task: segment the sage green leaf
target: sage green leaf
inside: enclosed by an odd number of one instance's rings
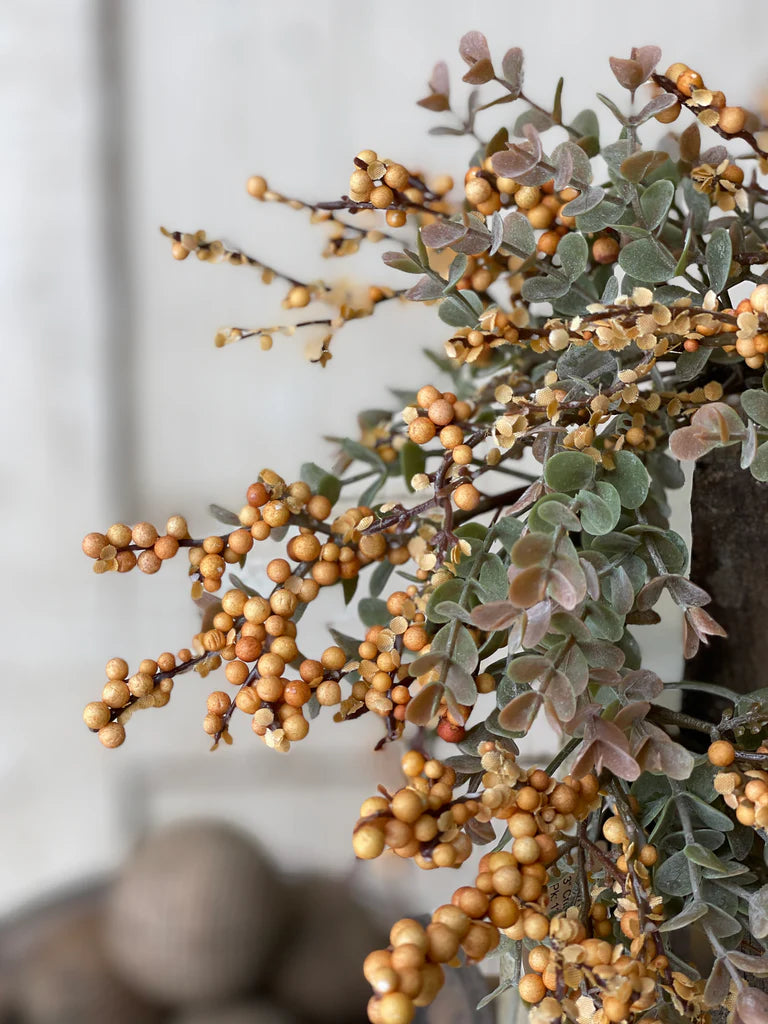
[[[619,219],[626,208],[622,201],[612,196],[607,196],[590,210],[577,216],[576,225],[579,230],[586,233],[592,233],[602,230]]]
[[[750,389],[742,393],[741,398],[742,407],[749,417],[752,420],[761,426],[768,428],[768,393],[763,390]]]
[[[729,867],[710,850],[698,843],[689,843],[684,847],[683,852],[688,859],[695,864],[720,873],[727,873]]]
[[[656,888],[665,893],[676,896],[684,896],[692,893],[691,870],[690,863],[683,852],[681,851],[672,854],[661,862],[655,871],[654,884]]]
[[[371,575],[369,586],[369,592],[371,597],[377,597],[382,591],[394,570],[394,564],[385,559],[378,564]]]
[[[753,477],[760,482],[768,482],[768,442],[765,442],[758,447],[753,460],[749,468]]]
[[[686,802],[704,826],[723,832],[732,831],[734,825],[733,821],[729,816],[706,803],[700,798],[689,792],[684,792],[679,795],[678,799]]]
[[[466,608],[454,601],[441,601],[435,607],[434,611],[440,615],[442,621],[449,622],[455,619],[467,623],[471,623],[472,621],[470,613]]]
[[[388,625],[392,617],[387,608],[386,603],[378,598],[363,598],[358,604],[358,614],[362,623],[367,626],[384,625]]]
[[[650,239],[639,239],[631,242],[622,249],[619,255],[619,264],[623,270],[634,278],[644,283],[665,282],[674,276],[676,261],[669,251],[659,244]]]
[[[219,522],[229,526],[241,527],[242,525],[237,514],[226,509],[218,504],[213,503],[208,506],[209,514]]]
[[[674,197],[675,187],[673,183],[666,178],[653,183],[643,193],[640,198],[640,206],[648,229],[652,231],[661,225],[667,215]]]
[[[596,491],[582,489],[577,492],[576,498],[580,506],[579,513],[583,529],[595,536],[606,534],[612,530],[618,521],[620,513],[620,506],[618,514]],[[602,484],[614,493],[619,504],[618,494],[614,488],[607,484]]]
[[[527,256],[533,253],[536,247],[536,240],[534,231],[527,217],[518,212],[513,212],[505,216],[503,224],[502,244],[515,250],[518,255]]]
[[[756,892],[751,895],[749,901],[749,914],[750,932],[758,939],[762,939],[768,936],[768,885],[764,885]]]
[[[600,602],[588,601],[587,606],[587,613],[585,619],[586,624],[595,638],[616,642],[622,638],[624,631],[624,616],[620,615],[607,605]]]
[[[569,232],[564,235],[557,248],[557,254],[560,259],[562,267],[570,282],[574,281],[586,270],[589,254],[587,242],[583,235],[577,232]]]
[[[477,315],[460,299],[456,296],[450,295],[441,302],[438,310],[438,314],[441,320],[450,326],[457,327],[475,327],[477,323]]]
[[[314,492],[324,495],[334,506],[339,498],[341,490],[340,481],[332,474],[313,463],[304,463],[301,467],[300,478],[308,484]]]
[[[385,264],[396,269],[406,273],[417,274],[423,273],[424,267],[410,254],[393,251],[383,253],[382,259]]]
[[[729,273],[732,260],[732,244],[729,232],[723,226],[714,229],[706,245],[705,254],[711,289],[718,295],[725,287]]]
[[[566,505],[559,502],[542,502],[538,510],[539,517],[547,523],[554,527],[562,527],[570,531],[581,531],[581,522],[573,511]]]
[[[433,639],[430,648],[430,654],[445,654],[453,661],[469,672],[473,671],[477,664],[477,649],[474,641],[468,629],[462,625],[456,626],[452,623],[442,627]]]
[[[588,487],[593,481],[595,473],[595,462],[590,456],[582,452],[574,451],[563,451],[553,456],[547,460],[544,471],[545,480],[548,485],[556,491],[568,493],[576,493],[579,489]]]
[[[616,469],[606,474],[605,478],[618,492],[623,507],[629,509],[639,508],[645,502],[650,486],[650,478],[647,470],[638,456],[630,452],[620,451],[613,454]]]
[[[426,462],[424,452],[422,447],[407,439],[400,450],[399,457],[401,473],[409,491],[413,492],[414,489],[411,484],[412,477],[418,474],[424,473]]]
[[[525,280],[522,287],[522,294],[524,299],[529,302],[541,302],[548,301],[566,294],[569,288],[569,283],[567,279],[553,276],[536,276]]]
[[[690,925],[704,917],[707,913],[708,908],[704,903],[698,900],[693,900],[686,905],[681,912],[672,918],[662,922],[659,927],[659,931],[664,933],[681,929]]]
[[[528,527],[531,531],[549,533],[553,532],[554,528],[551,522],[541,516],[541,511],[545,506],[551,502],[556,502],[567,506],[570,502],[570,496],[559,492],[554,492],[545,495],[534,504],[530,511],[527,522]]]
[[[494,538],[497,538],[505,549],[509,552],[514,544],[519,538],[523,529],[523,524],[513,516],[509,515],[500,518],[492,528],[494,534]]]
[[[450,615],[445,616],[437,610],[439,605],[446,602],[458,602],[463,592],[464,584],[460,579],[452,579],[442,584],[435,589],[428,600],[426,611],[426,616],[429,621],[440,623],[448,622],[452,619]]]
[[[484,559],[480,570],[479,581],[480,585],[486,593],[489,600],[501,600],[507,597],[509,583],[507,575],[507,570],[500,557],[494,554],[487,554]]]

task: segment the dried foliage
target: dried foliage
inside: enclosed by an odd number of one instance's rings
[[[337,258],[386,240],[385,264],[416,280],[398,289],[300,281],[203,234],[170,233],[173,255],[246,266],[287,284],[286,310],[313,308],[313,316],[274,327],[228,327],[215,344],[311,330],[310,359],[327,364],[335,331],[388,301],[430,303],[447,327],[444,350],[430,356],[447,384],[404,387],[393,410],[364,410],[358,438],[340,439],[333,469],[305,463],[294,484],[268,469],[249,487],[240,512],[213,509],[226,527],[221,535],[192,539],[183,516],[172,516],[162,534],[150,523],[118,524],[83,541],[97,571],[156,571],[182,547],[189,553],[193,597],[205,604],[204,623],[191,648],[142,661],[133,673],[120,657],[110,660],[102,698],[87,706],[84,720],[108,748],[119,746],[134,710],[167,704],[176,674],[192,668],[204,675],[221,666],[234,690],[211,693],[203,726],[215,741],[230,741],[238,711],[276,752],[305,737],[321,707],[333,707],[337,722],[372,714],[382,719],[382,743],[404,739],[405,786],[365,801],[352,839],[356,854],[366,860],[391,850],[428,870],[460,866],[479,844],[497,844],[427,927],[406,919],[393,926],[390,946],[366,959],[372,1024],[404,1024],[440,990],[444,966],[500,954],[500,991],[515,985],[531,1007],[532,1024],[708,1020],[711,1008],[726,1006],[734,1024],[768,1021],[759,979],[767,975],[768,689],[740,696],[721,687],[661,679],[643,665],[635,632],[658,624],[657,603],[665,591],[682,611],[685,657],[725,634],[706,608],[711,597],[687,578],[689,551],[669,522],[668,491],[684,484],[681,466],[719,447],[740,446],[732,469],[768,481],[768,266],[765,139],[757,116],[731,105],[683,63],[658,74],[659,48],[646,45],[610,62],[620,100],[598,95],[618,122],[615,139],[602,140],[594,110],[566,117],[562,79],[548,108],[524,93],[523,54],[513,47],[497,62],[484,36],[471,31],[459,43],[470,91],[464,113],[456,112],[446,64],[436,65],[421,106],[440,118],[431,133],[465,138],[472,149],[460,196],[447,174],[431,179],[366,149],[355,157],[347,193],[330,203],[285,198],[256,175],[247,184],[252,197],[302,210],[328,228],[327,256]],[[325,587],[357,606],[361,629],[315,654],[302,649],[300,616]],[[547,768],[521,767],[516,744],[540,718],[559,736],[559,752]],[[664,696],[692,687],[725,701],[729,709],[716,724],[671,710]],[[267,585],[255,590],[235,575],[255,545],[272,541],[284,546],[267,565]],[[380,491],[399,477],[419,496],[407,505],[382,501]],[[699,756],[689,738],[698,731],[710,740],[709,756]],[[514,103],[515,122],[487,135],[479,126],[507,119]],[[692,932],[707,938],[705,950],[685,945]],[[662,129],[681,117],[692,118],[685,130]],[[439,739],[455,746],[453,756],[440,756]],[[700,126],[719,135],[705,144]]]

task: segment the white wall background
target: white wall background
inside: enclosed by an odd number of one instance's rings
[[[305,215],[255,204],[243,190],[248,174],[261,172],[288,194],[331,199],[345,191],[352,157],[363,146],[436,171],[462,167],[463,144],[424,136],[436,117],[414,106],[436,59],[448,58],[458,82],[457,38],[470,27],[486,31],[499,58],[510,44],[526,48],[529,94],[547,104],[559,73],[566,76],[565,109],[573,115],[599,90],[617,95],[606,60],[646,41],[663,45],[664,63],[684,59],[733,102],[748,102],[767,81],[764,53],[768,5],[747,0],[676,5],[660,0],[514,6],[505,0],[370,4],[340,0],[277,4],[244,0],[4,0],[0,15],[0,333],[3,349],[0,473],[3,644],[0,750],[0,912],[83,874],[113,866],[145,823],[183,812],[219,812],[250,824],[272,817],[266,839],[292,865],[304,861],[307,821],[317,820],[317,797],[330,802],[323,842],[310,851],[324,865],[343,871],[353,863],[347,835],[359,801],[386,772],[367,756],[373,732],[363,723],[324,730],[280,760],[243,729],[237,746],[210,757],[199,724],[208,683],[183,676],[166,711],[135,717],[121,751],[105,752],[80,724],[81,706],[100,694],[103,662],[115,653],[135,661],[186,644],[197,626],[180,561],[156,576],[94,577],[80,551],[81,535],[116,520],[155,519],[183,510],[198,531],[210,527],[204,510],[211,500],[233,507],[264,464],[292,474],[304,459],[328,460],[322,435],[354,431],[354,409],[387,401],[387,385],[432,379],[419,349],[443,337],[437,317],[390,310],[340,333],[326,371],[302,361],[300,340],[279,341],[269,354],[247,344],[217,351],[210,342],[221,323],[273,323],[283,291],[263,288],[249,270],[173,262],[157,227],[205,228],[306,277],[348,273],[350,266],[320,261],[321,229],[308,229]],[[675,621],[653,643],[661,670],[677,672]],[[373,261],[367,266],[380,282],[393,277]],[[407,870],[403,885],[423,882]]]

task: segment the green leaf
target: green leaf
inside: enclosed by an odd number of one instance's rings
[[[677,799],[686,801],[691,809],[697,816],[703,825],[724,832],[732,831],[734,825],[733,820],[727,815],[706,803],[698,797],[689,792],[682,792]]]
[[[359,656],[358,650],[360,641],[331,627],[329,631],[336,645],[342,649],[348,658],[356,660]]]
[[[732,244],[729,232],[723,226],[714,229],[706,245],[705,252],[707,267],[711,288],[717,295],[725,288],[729,273],[732,260]]]
[[[753,477],[760,482],[768,482],[768,441],[760,445],[750,466],[750,471]]]
[[[462,625],[455,626],[452,622],[441,628],[433,639],[430,648],[430,654],[447,654],[451,660],[469,672],[473,671],[477,664],[477,649],[474,641],[468,629]]]
[[[629,509],[639,508],[645,502],[650,486],[650,477],[646,468],[638,456],[630,452],[620,451],[613,454],[615,469],[607,473],[604,479],[612,485],[618,492],[623,507]]]
[[[509,584],[506,567],[499,556],[494,554],[489,554],[484,557],[480,571],[479,580],[480,585],[486,593],[489,600],[502,600],[507,598]]]
[[[691,843],[684,847],[683,852],[688,859],[693,863],[705,868],[721,873],[726,873],[730,867],[726,864],[711,851],[705,847],[698,843]]]
[[[553,490],[568,493],[574,493],[581,488],[588,488],[595,476],[595,462],[589,455],[578,451],[564,451],[556,454],[547,460],[544,471],[545,481]]]
[[[458,253],[450,265],[447,288],[452,288],[463,276],[468,263],[468,257],[462,253]]]
[[[604,482],[598,482],[596,487],[597,492],[581,489],[576,496],[580,506],[580,515],[582,526],[587,532],[595,536],[606,534],[613,530],[619,519],[621,511],[621,503],[615,487]],[[604,488],[605,498],[598,492]]]
[[[382,259],[385,264],[393,268],[406,273],[417,274],[423,273],[424,267],[418,260],[414,258],[414,254],[409,254],[406,252],[387,251],[382,255]]]
[[[371,449],[356,441],[346,438],[337,438],[343,451],[352,458],[365,463],[371,466],[380,472],[386,473],[386,465],[377,453]]]
[[[314,492],[326,497],[334,506],[338,500],[341,492],[341,484],[337,477],[313,463],[304,463],[301,467],[300,478],[308,484]]]
[[[714,350],[708,347],[700,346],[696,351],[692,352],[683,351],[679,356],[675,365],[675,376],[678,381],[685,382],[693,380],[701,373]]]
[[[683,851],[678,851],[661,861],[654,874],[654,886],[662,892],[675,896],[686,896],[692,892],[691,872],[690,864]]]
[[[451,621],[452,616],[448,614],[444,615],[438,609],[441,604],[448,602],[453,603],[458,602],[463,593],[464,585],[463,580],[453,579],[442,584],[435,589],[428,600],[426,611],[427,619],[432,622],[442,623]]]
[[[697,900],[693,900],[685,906],[681,912],[674,917],[663,922],[659,927],[659,931],[664,932],[674,931],[689,926],[706,915],[708,910],[707,906],[701,901]]]
[[[457,619],[463,622],[471,624],[472,620],[469,612],[461,605],[455,601],[445,600],[436,604],[434,610],[441,617],[440,621],[447,622]]]
[[[560,259],[562,267],[570,282],[574,281],[586,270],[589,254],[587,242],[583,235],[577,232],[569,232],[564,235],[557,248],[557,254]]]
[[[385,558],[376,566],[371,575],[369,583],[369,592],[371,597],[378,597],[386,585],[394,569],[394,564]]]
[[[523,524],[512,515],[507,515],[500,518],[492,528],[495,539],[499,540],[508,553],[520,537],[523,529]]]
[[[378,598],[371,597],[361,599],[358,605],[358,614],[362,623],[367,626],[384,625],[388,625],[392,617],[384,601]]]
[[[768,936],[768,885],[764,885],[756,892],[751,895],[749,901],[749,916],[750,930],[753,936],[758,939],[762,939]]]
[[[527,217],[517,212],[513,212],[505,216],[502,240],[502,244],[516,250],[519,255],[527,256],[532,254],[537,246],[534,231]]]
[[[410,483],[414,475],[424,473],[426,464],[426,458],[422,447],[409,440],[404,443],[400,450],[399,457],[401,472],[407,488],[411,493],[414,490]]]
[[[768,428],[768,393],[763,390],[759,390],[751,389],[743,392],[741,398],[742,407],[749,417],[759,425]]]
[[[349,605],[353,598],[356,592],[360,577],[358,575],[353,577],[342,579],[341,582],[345,605]]]
[[[441,320],[450,326],[457,327],[475,327],[477,324],[477,315],[461,300],[455,296],[451,295],[441,302],[438,310],[438,314]]]
[[[667,215],[674,197],[675,187],[673,183],[666,178],[653,183],[643,193],[640,198],[640,206],[648,229],[652,231],[661,225]]]
[[[387,478],[387,473],[382,473],[367,486],[360,496],[359,501],[360,505],[365,506],[371,506],[376,496],[386,482]]]
[[[226,525],[238,527],[242,526],[238,515],[228,510],[217,504],[210,504],[208,507],[209,514],[218,521]]]
[[[538,276],[526,279],[523,283],[522,290],[523,298],[529,302],[544,302],[565,295],[569,288],[569,282],[558,277],[550,276]]]
[[[646,283],[666,282],[674,276],[676,261],[669,251],[659,244],[650,239],[639,239],[631,242],[622,249],[619,255],[619,264],[624,271],[639,281]]]

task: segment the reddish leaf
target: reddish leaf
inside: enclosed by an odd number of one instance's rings
[[[552,613],[552,606],[550,600],[546,600],[529,607],[525,613],[526,620],[523,640],[526,647],[531,649],[537,646],[548,632]]]
[[[649,77],[645,74],[643,66],[638,61],[611,57],[609,63],[614,75],[621,86],[630,91],[633,92]]]
[[[514,698],[500,711],[498,720],[500,725],[505,729],[511,732],[528,732],[543,702],[543,696],[531,690]]]
[[[449,92],[449,73],[447,64],[443,61],[439,61],[434,66],[429,82],[430,89],[436,93],[442,93],[447,95]]]
[[[494,69],[490,59],[484,58],[475,62],[464,75],[462,80],[470,84],[477,85],[484,84],[492,80],[495,76]]]
[[[486,38],[483,34],[478,31],[468,31],[461,39],[459,45],[459,53],[462,58],[467,64],[471,65],[481,60],[486,59],[490,60],[491,55]]]
[[[536,566],[532,566],[517,573],[510,585],[510,598],[519,608],[528,608],[542,601],[545,595],[546,585],[546,576],[542,569]]]
[[[490,632],[507,628],[513,624],[520,614],[520,609],[510,602],[501,600],[478,606],[472,610],[470,617],[473,624],[483,630]]]
[[[661,58],[662,52],[658,46],[652,45],[646,45],[639,47],[633,47],[631,51],[631,60],[638,62],[641,66],[646,80],[650,76]]]
[[[433,683],[425,687],[411,699],[408,705],[406,715],[407,720],[414,724],[421,726],[427,725],[437,712],[444,688],[441,684]]]
[[[511,559],[518,568],[525,568],[540,564],[550,557],[552,550],[552,535],[543,533],[527,533],[514,544],[511,550]]]
[[[446,221],[436,221],[431,224],[424,226],[421,230],[422,239],[427,248],[440,249],[451,245],[465,236],[468,230],[467,226],[461,223]]]

